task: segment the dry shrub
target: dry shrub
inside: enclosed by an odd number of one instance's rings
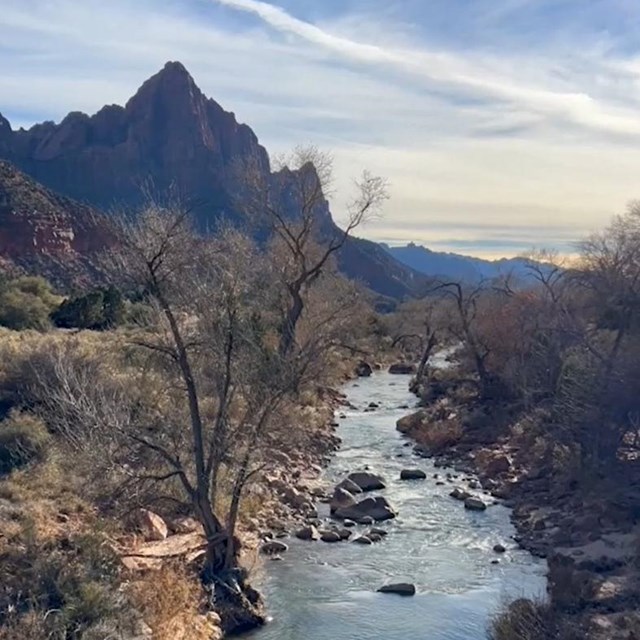
[[[526,599],[518,599],[506,606],[491,619],[488,634],[489,640],[552,640],[558,637],[555,632],[552,611],[549,605],[543,602],[537,602]]]
[[[197,576],[189,571],[185,566],[176,562],[165,566],[160,570],[148,573],[130,583],[128,587],[129,596],[133,605],[153,632],[153,640],[210,640],[215,636],[216,630],[212,619],[202,614],[205,610],[206,595]]]
[[[36,416],[24,412],[12,411],[10,415],[0,423],[0,473],[5,473],[23,466],[31,462],[44,461],[50,441],[50,436],[43,421]]]
[[[502,607],[491,619],[487,633],[488,640],[584,640],[587,636],[580,620],[567,615],[560,611],[553,605],[543,600],[532,600],[523,598],[514,601]]]
[[[0,640],[40,640],[49,637],[49,631],[46,625],[46,611],[30,610],[23,614],[13,613],[7,616],[0,624]]]
[[[428,450],[431,454],[436,454],[458,443],[461,439],[463,435],[463,429],[458,419],[454,418],[451,419],[438,421],[426,424],[420,428],[414,436],[419,445]]]

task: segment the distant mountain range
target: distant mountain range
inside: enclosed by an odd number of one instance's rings
[[[250,159],[271,185],[276,183],[280,206],[292,216],[297,215],[288,198],[291,186],[285,173],[272,173],[267,152],[247,125],[238,123],[234,115],[203,94],[182,64],[171,62],[145,82],[125,106],[107,105],[92,116],[77,112],[69,113],[60,123],[44,122],[27,129],[13,130],[8,121],[0,115],[0,156],[19,170],[15,175],[22,186],[19,194],[12,194],[15,184],[8,163],[3,168],[4,208],[0,208],[0,234],[5,229],[0,255],[18,262],[31,262],[40,256],[59,255],[59,237],[83,236],[84,219],[76,219],[76,212],[90,207],[107,214],[115,207],[136,206],[143,200],[145,189],[157,195],[177,194],[196,204],[195,215],[203,233],[213,232],[221,219],[242,223],[245,219],[237,208],[235,194],[241,186],[237,173],[238,163]],[[349,277],[359,280],[382,296],[399,299],[420,290],[427,281],[425,277],[400,262],[376,243],[360,239],[350,239],[337,256],[339,267]],[[325,199],[316,209],[321,241],[339,233]],[[41,195],[31,203],[25,190],[29,184]],[[91,246],[101,245],[100,238],[94,237]],[[36,182],[26,181],[24,173]],[[67,243],[79,247],[83,242]],[[51,222],[54,209],[56,223]]]
[[[531,262],[523,258],[505,258],[497,260],[489,260],[447,252],[437,252],[413,243],[403,246],[390,246],[386,244],[381,245],[390,255],[403,264],[427,276],[437,279],[445,279],[470,283],[475,283],[485,280],[490,280],[504,276],[510,275],[518,281],[525,281],[530,279],[531,275],[527,266]]]

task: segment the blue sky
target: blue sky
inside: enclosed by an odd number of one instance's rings
[[[489,256],[512,255],[533,246],[571,250],[571,241],[600,226],[640,194],[640,4],[639,0],[236,0],[3,0],[0,15],[0,110],[15,128],[46,119],[59,120],[71,109],[93,113],[106,103],[123,103],[145,79],[169,60],[182,60],[204,92],[250,125],[273,154],[298,144],[314,143],[334,155],[336,180],[333,210],[338,221],[353,177],[365,167],[389,177],[392,197],[383,217],[362,230],[362,235],[390,243],[419,242],[434,248]]]

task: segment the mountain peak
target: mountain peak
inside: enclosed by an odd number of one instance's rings
[[[200,90],[196,85],[192,77],[182,63],[175,61],[168,61],[161,70],[144,82],[127,104],[127,109],[133,107],[142,102],[147,102],[159,96],[171,102],[176,102],[184,99],[191,100],[202,97]]]

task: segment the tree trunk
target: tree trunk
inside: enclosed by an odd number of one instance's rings
[[[226,564],[227,550],[229,543],[229,536],[220,522],[211,509],[210,502],[207,495],[194,495],[194,510],[198,520],[202,523],[207,541],[207,545],[203,573],[209,579],[213,576],[221,573],[227,568]]]
[[[423,378],[431,353],[437,342],[435,331],[429,335],[426,346],[423,352],[418,368],[416,375],[416,382],[419,386]]]
[[[293,302],[288,312],[283,326],[282,333],[279,345],[279,352],[280,356],[284,356],[290,353],[294,343],[297,324],[302,314],[304,304],[299,288],[294,288],[290,290]]]

